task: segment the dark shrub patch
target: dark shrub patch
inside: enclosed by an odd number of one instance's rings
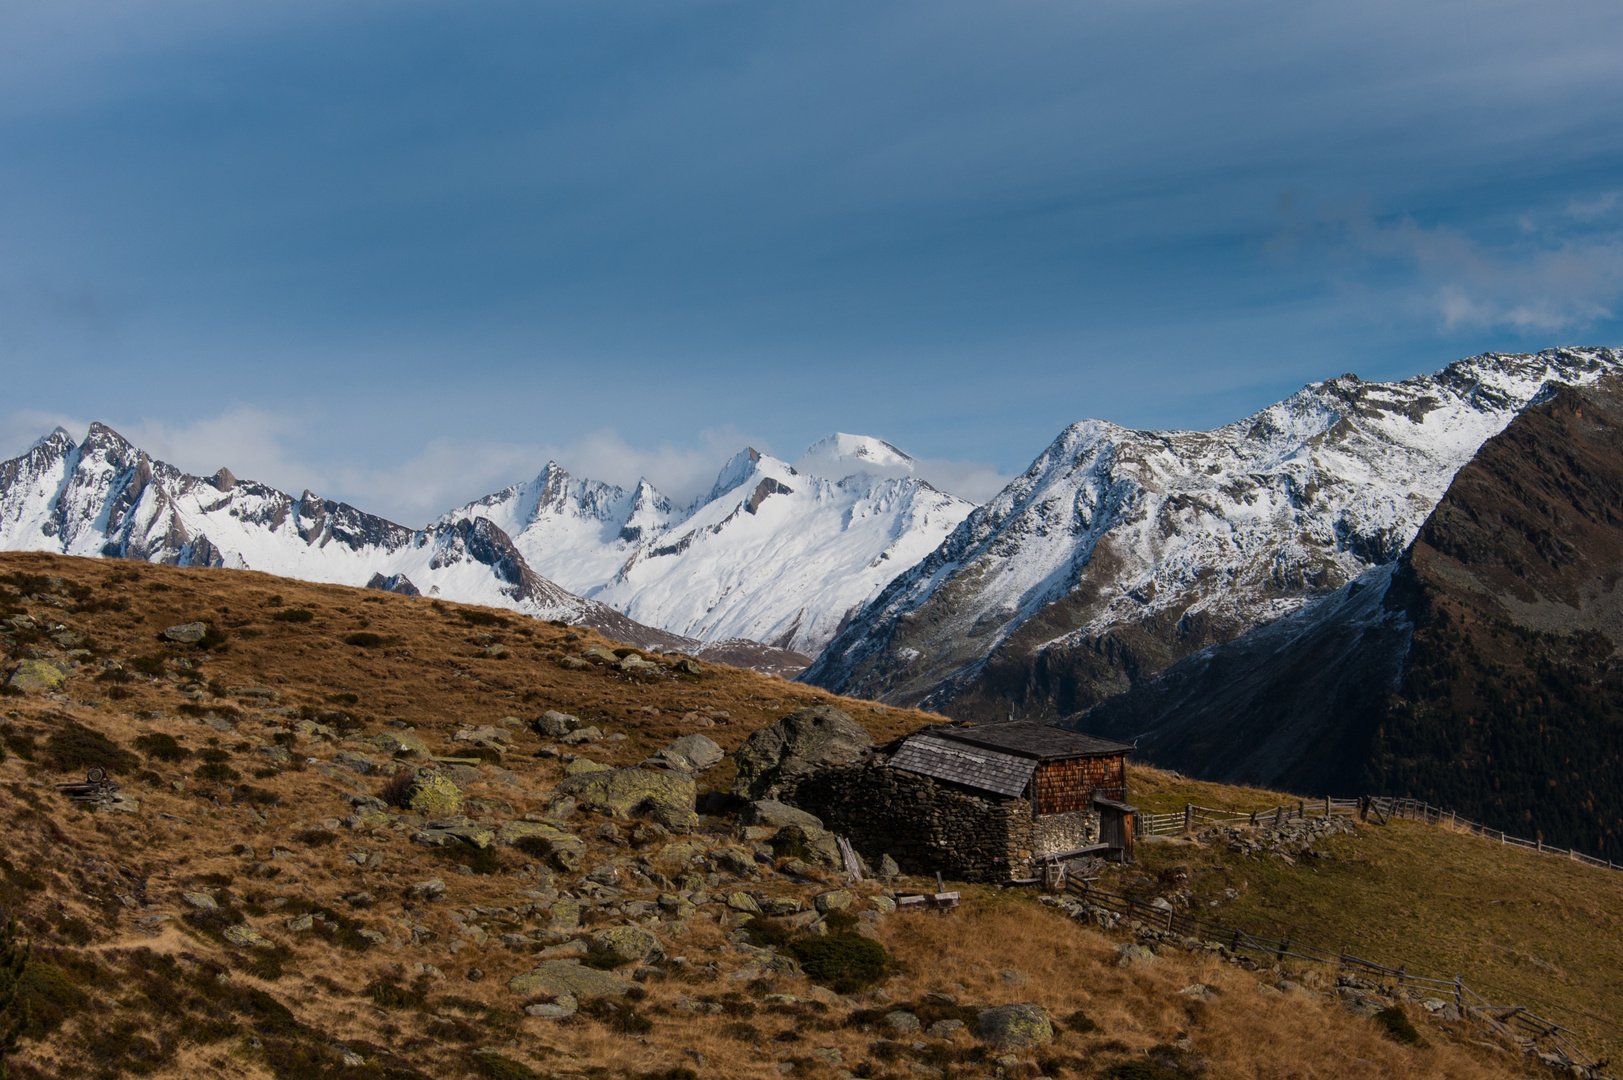
[[[365,991],[379,1007],[390,1009],[421,1008],[426,1004],[426,996],[422,989],[403,987],[393,982],[382,980],[376,980],[367,986]]]
[[[133,742],[134,747],[149,758],[167,762],[179,762],[190,756],[191,751],[181,745],[173,736],[162,733],[149,733],[137,737]]]
[[[6,748],[23,760],[33,762],[36,750],[35,736],[12,733],[5,735],[3,740]]]
[[[196,644],[197,649],[223,651],[222,647],[226,641],[226,635],[220,630],[212,625],[207,625],[204,635]]]
[[[307,846],[314,847],[325,846],[331,844],[339,838],[337,834],[323,828],[312,827],[293,834],[292,839]]]
[[[247,784],[241,784],[235,789],[234,796],[235,801],[253,805],[268,806],[280,805],[281,801],[280,795],[272,791],[251,786]],[[275,770],[271,770],[270,775],[275,775]]]
[[[74,772],[99,767],[111,772],[122,773],[134,771],[140,764],[136,756],[97,732],[72,721],[68,721],[47,739],[44,747],[45,759],[57,772]]]
[[[469,1056],[469,1064],[478,1075],[486,1080],[545,1080],[542,1076],[526,1065],[511,1060],[493,1052],[475,1052]]]
[[[469,1044],[482,1041],[484,1037],[483,1030],[456,1017],[437,1019],[429,1023],[424,1031],[429,1037],[439,1041]]]
[[[400,639],[386,636],[368,631],[361,631],[349,634],[343,639],[346,644],[364,648],[374,648],[398,644]],[[356,695],[340,695],[351,699],[346,703],[353,704],[357,701]]]
[[[494,764],[501,764],[502,756],[500,752],[492,748],[486,747],[473,747],[457,752],[459,757],[474,758]]]
[[[163,675],[165,668],[165,658],[161,655],[134,656],[126,661],[127,667],[141,674],[151,677],[157,677]]]
[[[380,797],[386,804],[398,807],[405,807],[414,775],[414,770],[410,768],[397,768],[397,770],[385,784],[380,793]]]
[[[744,928],[751,944],[759,948],[773,947],[781,949],[787,947],[793,935],[791,929],[778,919],[767,917],[757,917],[746,924]]]
[[[497,874],[503,870],[503,862],[500,854],[495,847],[479,848],[473,845],[458,842],[439,849],[440,854],[447,859],[468,867],[476,874],[485,875]]]
[[[890,957],[884,947],[877,942],[853,933],[840,933],[821,937],[800,939],[789,944],[788,950],[799,962],[808,977],[842,994],[849,994],[885,979],[888,974]]]
[[[193,778],[199,782],[224,784],[233,783],[240,780],[240,774],[228,765],[218,762],[212,762],[200,766],[193,772]]]
[[[653,1028],[652,1021],[636,1011],[632,1004],[609,998],[596,998],[582,1002],[580,1010],[581,1014],[602,1022],[612,1030],[620,1034],[637,1035],[645,1034]]]
[[[353,693],[346,692],[328,696],[326,699],[329,703],[353,706],[359,703],[359,696]]]
[[[1064,1026],[1074,1032],[1085,1034],[1095,1031],[1098,1027],[1097,1022],[1087,1015],[1085,1011],[1077,1010],[1064,1020]]]
[[[1404,1011],[1396,1005],[1382,1010],[1371,1018],[1387,1037],[1404,1044],[1419,1045],[1423,1040]]]
[[[505,627],[509,625],[509,620],[490,612],[477,610],[463,609],[458,609],[457,614],[469,625],[486,627],[495,626]]]
[[[743,1021],[737,1021],[723,1026],[719,1031],[724,1037],[747,1043],[760,1043],[763,1038],[761,1031],[754,1025]]]
[[[229,752],[215,747],[209,747],[198,752],[198,756],[201,761],[208,763],[221,763],[228,762],[231,756]]]
[[[27,1037],[39,1039],[60,1027],[63,1022],[81,1012],[88,1006],[89,1000],[85,993],[72,983],[61,969],[44,962],[29,960],[18,984],[18,999],[26,1003],[30,1013],[30,1022],[26,1030]]]
[[[289,608],[277,612],[272,615],[272,620],[290,623],[310,623],[314,617],[313,613],[303,608]]]

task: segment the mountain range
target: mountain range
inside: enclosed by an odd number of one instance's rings
[[[14,459],[0,464],[0,549],[135,559],[174,565],[251,569],[319,582],[368,586],[513,609],[533,616],[585,624],[646,648],[673,649],[787,674],[799,671],[846,620],[890,580],[933,548],[973,507],[913,476],[914,460],[881,440],[838,434],[815,444],[801,461],[831,475],[817,476],[748,448],[725,465],[710,493],[680,510],[644,480],[630,491],[588,479],[575,480],[552,462],[535,479],[468,504],[422,529],[412,529],[307,491],[296,497],[221,469],[211,477],[192,476],[143,452],[106,425],[95,423],[81,442],[60,428]]]
[[[1025,717],[1050,720],[1074,714],[1151,678],[1184,657],[1301,610],[1402,556],[1462,466],[1551,385],[1586,385],[1620,367],[1620,356],[1608,349],[1557,349],[1535,355],[1486,354],[1452,363],[1439,372],[1392,383],[1364,382],[1352,374],[1314,384],[1243,420],[1209,432],[1133,430],[1098,420],[1073,424],[991,502],[977,509],[926,559],[895,579],[827,646],[801,679],[837,692],[936,709],[961,718]]]

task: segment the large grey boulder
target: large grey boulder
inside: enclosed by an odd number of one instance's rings
[[[700,772],[719,764],[724,759],[724,753],[719,745],[709,738],[700,734],[691,734],[678,738],[666,747],[658,751],[644,763],[691,772]]]
[[[1052,1019],[1042,1006],[1028,1003],[999,1006],[979,1011],[977,1022],[977,1037],[995,1049],[1006,1050],[1021,1050],[1052,1042],[1054,1034]]]
[[[634,984],[613,975],[566,960],[548,960],[510,979],[508,985],[511,990],[522,995],[543,994],[559,997],[585,998],[624,995]]]
[[[696,786],[693,774],[681,771],[662,772],[637,768],[622,768],[587,772],[567,777],[554,788],[555,795],[572,795],[580,806],[623,819],[646,815],[666,828],[685,828],[697,822],[695,808]]]
[[[818,705],[797,710],[777,723],[752,735],[734,755],[738,775],[732,787],[733,794],[751,800],[772,797],[785,782],[825,766],[851,763],[864,755],[873,745],[872,736],[846,713],[830,706]]]
[[[776,828],[780,828],[790,825],[799,825],[805,828],[821,830],[825,827],[821,819],[808,812],[778,801],[763,799],[749,803],[740,814],[745,824]]]

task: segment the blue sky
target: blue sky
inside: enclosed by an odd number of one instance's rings
[[[583,474],[629,483],[641,472],[682,497],[706,486],[724,457],[747,442],[787,457],[834,429],[879,435],[928,460],[943,485],[983,499],[1073,420],[1098,416],[1142,427],[1215,427],[1334,373],[1400,378],[1481,351],[1620,343],[1623,278],[1623,7],[1614,3],[988,2],[840,3],[636,2],[13,0],[0,12],[0,453],[15,452],[54,424],[103,419],[177,464],[315,489],[410,523],[535,471],[550,456]]]

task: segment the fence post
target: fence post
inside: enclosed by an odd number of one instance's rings
[[[1194,820],[1194,804],[1190,803],[1186,803],[1184,815],[1184,833],[1192,832]]]
[[[1305,817],[1305,800],[1299,800],[1297,815],[1298,818]]]
[[[1282,962],[1286,952],[1288,951],[1290,940],[1288,936],[1280,945],[1279,949],[1276,956],[1276,962]]]
[[[1456,1005],[1460,1010],[1463,1017],[1464,1009],[1462,983],[1462,979],[1460,975],[1456,974],[1454,982],[1455,988],[1455,1001]]]
[[[1332,816],[1332,804],[1331,797],[1327,795],[1325,798],[1325,817],[1328,818]]]

